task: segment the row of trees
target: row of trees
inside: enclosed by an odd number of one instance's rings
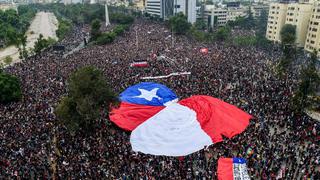
[[[223,27],[216,27],[214,31],[211,29],[208,31],[204,31],[208,28],[206,24],[203,20],[199,20],[193,25],[187,22],[187,18],[181,13],[177,14],[177,15],[170,18],[168,23],[173,32],[177,34],[186,34],[191,37],[199,41],[208,42],[220,41],[224,41],[230,44],[241,46],[249,46],[258,45],[265,48],[269,43],[264,36],[265,32],[265,27],[256,26],[259,27],[256,31],[257,33],[253,36],[234,36],[236,37],[231,36],[231,29],[236,27],[228,25]],[[247,22],[253,17],[242,18]],[[247,27],[251,27],[254,25],[248,26],[250,25],[246,26],[247,30],[251,29]],[[264,17],[263,21],[265,21]],[[262,23],[262,19],[261,22]]]
[[[49,11],[54,13],[58,19],[61,18],[70,20],[72,23],[77,24],[87,24],[91,23],[94,19],[99,19],[102,21],[105,17],[105,13],[104,6],[99,4],[79,4],[81,3],[75,4],[70,4],[66,5],[61,3],[52,3],[48,4],[36,4],[28,5],[28,7],[33,7],[40,11]]]
[[[31,7],[30,8],[26,8],[26,6],[19,6],[18,8],[18,12],[15,10],[11,9],[4,11],[0,10],[0,46],[4,47],[10,45],[18,44],[20,39],[19,38],[24,35],[28,28],[30,24],[30,22],[35,15],[36,13],[36,9]]]
[[[180,34],[186,34],[195,39],[199,41],[204,41],[208,42],[217,41],[225,41],[232,44],[244,46],[242,45],[258,45],[262,47],[266,47],[269,43],[265,37],[266,28],[267,20],[267,12],[264,10],[261,11],[261,15],[256,19],[252,15],[251,9],[249,9],[247,17],[239,17],[236,21],[228,22],[225,27],[217,27],[215,25],[215,30],[208,26],[204,20],[197,20],[194,26],[187,22],[187,18],[181,13],[174,16],[169,19],[169,24],[173,32]],[[255,35],[241,36],[232,37],[230,33],[231,33],[231,29],[255,30]]]
[[[103,33],[100,31],[101,25],[100,21],[97,19],[92,22],[91,27],[91,37],[90,41],[96,41],[97,44],[101,45],[113,42],[116,37],[122,35],[125,31],[129,29],[130,25],[133,23],[134,19],[133,17],[128,15],[116,13],[112,13],[110,16],[110,21],[117,24],[113,29],[112,31],[108,32],[103,32]]]

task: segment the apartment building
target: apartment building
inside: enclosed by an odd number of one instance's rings
[[[270,5],[269,12],[267,29],[266,34],[266,38],[272,41],[279,42],[280,42],[280,32],[286,21],[286,17],[288,4],[280,3],[271,3]]]
[[[161,0],[147,0],[146,3],[145,9],[146,11],[147,12],[152,15],[155,15],[161,17]]]
[[[311,16],[313,6],[312,4],[308,4],[290,3],[292,4],[288,4],[286,18],[285,24],[291,24],[295,26],[296,26],[296,40],[297,46],[302,47],[306,46],[305,45],[308,28],[309,20]]]
[[[188,20],[188,22],[193,23],[196,21],[196,2],[193,0],[174,0],[176,1],[168,0],[146,0],[146,4],[145,8],[146,12],[152,15],[154,15],[164,19],[167,19],[176,14],[180,12],[181,12],[187,16]]]
[[[312,13],[309,23],[308,29],[305,46],[305,50],[312,52],[315,50],[320,51],[320,4],[318,3],[316,3],[312,9]]]
[[[227,9],[227,21],[234,21],[239,17],[243,17],[247,15],[248,13],[247,14],[248,10],[248,7],[230,7],[228,8]]]
[[[296,26],[296,45],[299,47],[303,47],[307,51],[312,52],[315,50],[320,51],[320,4],[319,0],[300,0],[299,3],[274,3],[270,4],[268,23],[267,27],[266,38],[272,41],[276,42],[280,42],[280,32],[282,28],[285,24],[291,24]]]
[[[216,26],[218,27],[225,26],[228,20],[227,18],[228,14],[228,10],[226,8],[216,7],[213,5],[207,5],[206,4],[204,13],[205,17],[203,17],[207,20],[208,24],[210,27],[214,27]]]
[[[251,7],[251,8],[253,15],[253,17],[257,18],[260,17],[262,11],[264,11],[268,12],[269,10],[269,5],[260,4],[256,4]]]

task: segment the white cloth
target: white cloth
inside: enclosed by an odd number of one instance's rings
[[[213,144],[211,139],[201,128],[200,124],[196,118],[196,112],[187,107],[181,105],[177,103],[173,103],[140,125],[134,130],[132,132],[130,139],[131,144],[134,151],[138,151],[147,154],[159,155],[174,156],[181,156],[192,153],[198,151],[202,149],[206,146]]]

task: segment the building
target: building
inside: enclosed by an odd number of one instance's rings
[[[252,13],[254,18],[260,17],[261,16],[261,12],[263,11],[268,12],[269,10],[269,5],[261,4],[256,4],[251,7]]]
[[[277,42],[280,42],[280,32],[285,23],[288,4],[282,3],[271,3],[270,5],[269,12],[267,29],[266,34],[266,38],[269,40]]]
[[[147,0],[146,3],[145,8],[146,12],[150,14],[150,15],[159,16],[157,17],[162,17],[161,12],[161,0]]]
[[[285,24],[291,24],[296,26],[296,45],[299,47],[304,47],[305,50],[311,52],[315,50],[319,51],[320,49],[320,2],[316,0],[300,0],[300,3],[274,3],[270,4],[268,23],[267,27],[266,38],[272,41],[276,42],[280,42],[280,32],[282,28]]]
[[[205,7],[204,14],[204,18],[207,20],[208,26],[213,27],[217,26],[218,27],[225,26],[228,20],[227,21],[228,11],[226,8],[217,7],[213,5],[206,5]]]
[[[237,1],[233,2],[226,2],[227,7],[229,8],[233,7],[231,8],[240,8],[240,1]]]
[[[299,2],[299,0],[279,0],[279,3],[294,3]]]
[[[12,9],[17,10],[17,8],[16,4],[12,3],[2,2],[4,3],[0,2],[0,10],[6,11],[4,10]]]
[[[308,30],[308,26],[309,20],[311,16],[313,4],[306,4],[294,3],[290,3],[292,4],[288,4],[286,18],[285,24],[290,24],[296,26],[296,42],[299,47],[304,47]]]
[[[197,22],[196,21],[196,1],[192,0],[147,0],[146,3],[145,8],[146,12],[152,15],[157,16],[164,19],[168,19],[172,16],[176,14],[181,12],[188,17],[188,22],[193,23]]]
[[[246,7],[231,7],[227,8],[227,21],[234,21],[239,17],[243,17],[247,16],[248,12],[248,8]]]
[[[320,12],[320,3],[316,3],[313,7],[312,9],[312,13],[309,23],[308,29],[305,46],[305,50],[312,52],[315,50],[320,51]]]

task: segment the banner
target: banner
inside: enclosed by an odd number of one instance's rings
[[[151,79],[156,79],[167,78],[173,76],[185,75],[189,75],[192,73],[190,72],[175,72],[177,73],[172,73],[168,75],[158,76],[154,76],[144,77],[140,78],[144,80]]]
[[[246,164],[246,160],[242,158],[219,158],[218,163],[218,168],[217,172],[218,176],[218,180],[250,180],[250,177],[249,177]]]
[[[142,61],[140,62],[134,62],[130,64],[130,67],[148,67],[149,65],[147,61]]]

